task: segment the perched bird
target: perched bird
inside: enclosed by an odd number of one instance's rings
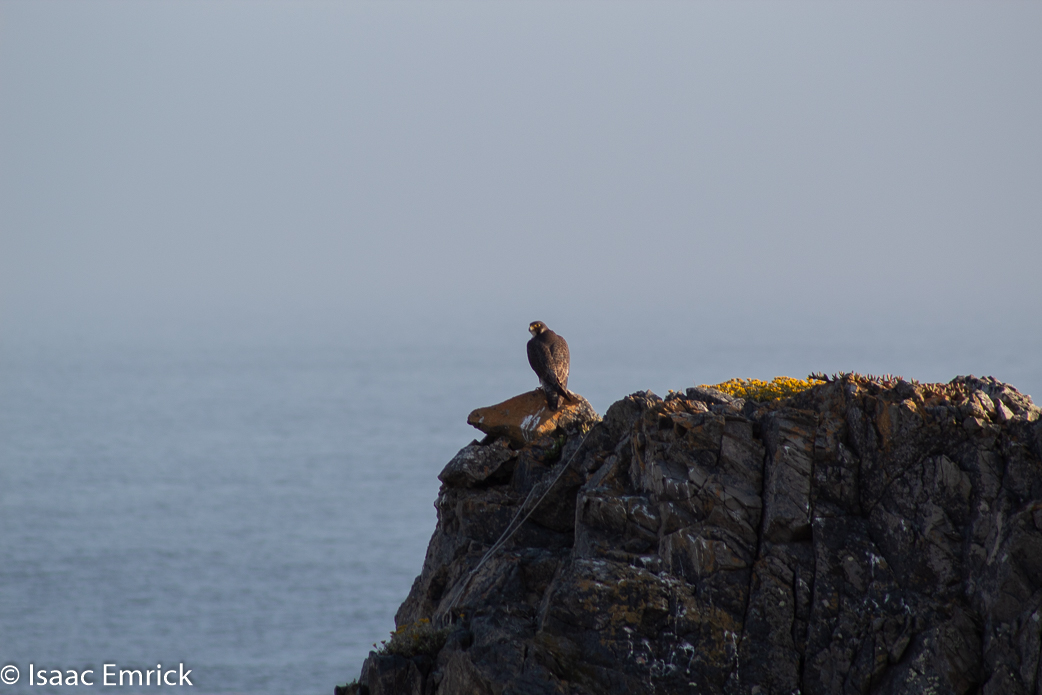
[[[560,396],[569,401],[575,401],[574,396],[567,389],[570,361],[569,350],[566,340],[551,330],[541,320],[530,323],[529,330],[533,337],[527,342],[527,352],[530,365],[540,380],[540,386],[544,391],[550,411],[557,410]]]

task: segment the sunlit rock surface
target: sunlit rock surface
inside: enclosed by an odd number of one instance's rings
[[[847,376],[785,400],[761,403],[695,389],[663,399],[641,392],[615,403],[585,437],[579,427],[517,447],[505,438],[467,446],[442,473],[437,525],[420,575],[395,619],[400,626],[426,619],[445,630],[430,653],[370,655],[355,692],[459,695],[473,693],[724,693],[733,694],[942,693],[1039,694],[1042,617],[1042,421],[1029,398],[994,380],[968,377],[938,386]],[[533,489],[529,507],[566,461],[571,463],[519,531],[470,578],[471,571],[502,534]]]
[[[583,423],[591,423],[600,419],[585,399],[575,393],[576,402],[569,402],[562,398],[559,408],[554,412],[549,409],[544,392],[538,389],[517,396],[498,404],[474,410],[468,417],[468,423],[483,432],[496,437],[506,437],[515,445],[524,444],[551,434],[560,429]]]

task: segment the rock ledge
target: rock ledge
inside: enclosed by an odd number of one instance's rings
[[[468,417],[468,424],[494,437],[507,437],[514,445],[523,445],[566,428],[589,425],[599,421],[599,417],[584,397],[573,394],[577,400],[573,404],[563,400],[557,411],[551,411],[547,405],[546,398],[542,390],[538,389],[514,397],[498,404],[474,410]]]

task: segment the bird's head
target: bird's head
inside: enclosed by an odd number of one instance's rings
[[[529,324],[529,331],[533,336],[537,336],[547,330],[547,326],[541,321],[535,321]]]

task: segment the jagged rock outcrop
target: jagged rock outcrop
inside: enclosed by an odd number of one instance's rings
[[[960,378],[942,386],[847,375],[786,400],[764,403],[738,401],[717,391],[693,389],[662,398],[640,392],[615,403],[586,436],[578,429],[513,448],[504,439],[471,445],[460,453],[478,474],[445,474],[437,503],[439,520],[423,568],[395,621],[402,627],[428,619],[443,630],[425,654],[371,654],[364,665],[359,691],[414,694],[557,693],[899,694],[928,693],[1037,694],[1042,692],[1042,420],[1028,397],[993,379]],[[534,511],[497,553],[486,556],[523,507]]]

